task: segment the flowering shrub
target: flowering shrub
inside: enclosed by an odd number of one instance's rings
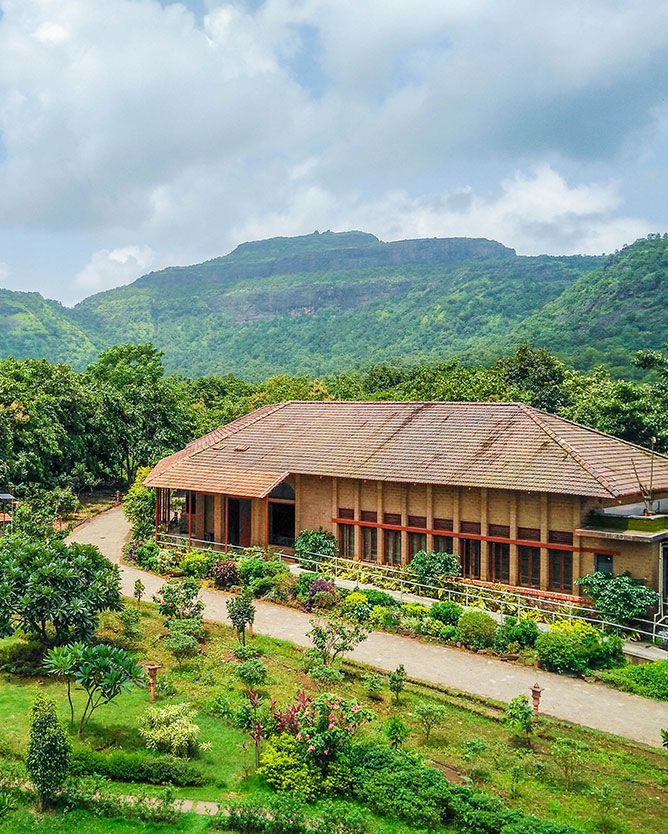
[[[584,621],[576,621],[571,624],[564,622],[557,623],[547,632],[540,635],[536,641],[539,664],[550,671],[581,674],[587,669],[604,668],[619,665],[622,660],[622,639],[616,634],[605,634]]]
[[[181,581],[174,579],[167,581],[153,598],[154,602],[157,603],[160,613],[170,619],[179,619],[200,617],[204,609],[204,603],[198,598],[199,587],[193,578],[188,578]]]
[[[336,589],[332,582],[322,578],[317,578],[310,583],[308,589],[308,596],[305,604],[305,608],[310,611],[315,607],[332,608],[336,601]],[[329,602],[327,602],[325,595],[329,596]]]
[[[224,589],[228,589],[241,583],[237,565],[234,559],[226,559],[214,563],[211,568],[210,574],[216,587]]]
[[[148,748],[160,752],[170,753],[176,756],[187,756],[194,750],[201,729],[193,720],[196,711],[188,702],[161,707],[151,707],[140,718],[140,724],[139,733]]]

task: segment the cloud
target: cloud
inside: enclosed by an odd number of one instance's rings
[[[124,247],[111,250],[103,249],[94,252],[89,261],[75,276],[74,281],[77,295],[81,297],[131,282],[153,268],[167,265],[160,262],[156,253],[148,246],[129,245]]]
[[[231,3],[220,0],[0,0],[0,231],[21,230],[82,240],[78,263],[89,262],[72,281],[77,290],[110,286],[158,263],[195,261],[221,254],[244,238],[356,226],[390,238],[429,234],[473,234],[498,238],[524,252],[602,251],[667,223],[664,193],[668,179],[665,80],[668,75],[668,3],[663,0],[562,0],[493,2],[488,0],[257,0]]]

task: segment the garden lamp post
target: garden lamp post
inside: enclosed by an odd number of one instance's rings
[[[155,689],[158,669],[163,668],[161,664],[154,662],[149,662],[142,665],[149,677],[150,703],[155,703]]]
[[[534,722],[538,721],[539,707],[541,695],[543,690],[536,681],[536,683],[530,689],[532,697],[532,701],[534,714]]]

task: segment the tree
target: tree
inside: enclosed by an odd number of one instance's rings
[[[383,730],[390,743],[390,746],[394,749],[398,749],[406,739],[410,733],[409,729],[403,721],[396,716],[392,716],[384,725]]]
[[[160,613],[169,619],[188,619],[201,617],[204,607],[204,602],[199,599],[199,586],[193,578],[187,578],[183,580],[170,579],[159,589],[158,594],[153,596],[153,600],[158,606]]]
[[[527,746],[531,747],[531,736],[535,730],[534,713],[527,696],[523,695],[518,695],[510,701],[505,711],[505,722],[516,732],[524,735],[526,740]]]
[[[659,603],[659,594],[645,585],[643,581],[632,578],[628,573],[613,577],[601,572],[596,572],[576,580],[576,584],[581,586],[588,597],[593,600],[597,608],[604,617],[618,623],[625,623],[636,618],[645,616],[648,610]]]
[[[422,550],[416,553],[409,564],[408,569],[415,576],[418,583],[425,585],[432,585],[447,577],[456,577],[461,575],[461,567],[460,560],[457,555],[438,552],[429,552]]]
[[[582,765],[588,746],[584,743],[574,739],[564,738],[558,737],[551,746],[551,753],[556,762],[562,770],[568,791],[572,789],[578,769]]]
[[[394,671],[389,673],[388,678],[388,684],[390,691],[395,695],[395,703],[399,704],[400,695],[405,686],[406,676],[404,665],[400,664]]]
[[[318,569],[316,562],[328,557],[332,558],[337,556],[339,551],[338,544],[332,533],[321,528],[317,530],[302,530],[296,538],[294,543],[295,555],[301,566],[313,571]]]
[[[140,608],[141,604],[141,600],[143,596],[146,589],[141,579],[138,578],[134,584],[134,590],[133,595],[137,602],[137,607]]]
[[[144,486],[143,482],[150,472],[150,467],[140,467],[137,471],[135,480],[125,496],[122,505],[124,514],[133,527],[133,537],[137,540],[144,540],[149,538],[154,534],[155,518],[156,494],[154,489]]]
[[[513,355],[497,360],[494,369],[499,373],[506,384],[517,388],[528,394],[532,405],[543,410],[555,412],[569,402],[568,392],[564,385],[566,378],[566,367],[563,362],[543,348],[534,348],[525,342],[517,347]]]
[[[430,734],[432,729],[443,724],[447,713],[445,706],[432,702],[419,702],[415,708],[415,714],[425,733],[425,742],[429,742]]]
[[[350,652],[368,637],[368,630],[361,624],[348,625],[339,619],[336,615],[332,615],[323,622],[315,619],[309,620],[312,628],[306,635],[310,637],[315,652],[323,665],[332,665],[338,657]]]
[[[70,489],[59,487],[52,490],[34,490],[23,500],[16,505],[13,514],[13,522],[12,529],[15,534],[22,534],[31,540],[43,542],[47,544],[54,540],[65,539],[73,527],[73,523],[67,524],[62,523],[62,517],[71,514],[76,508],[78,502]]]
[[[47,543],[32,541],[21,535],[10,535],[0,539],[0,635],[9,636],[18,627],[27,633],[34,634],[44,643],[52,639],[58,644],[79,640],[87,641],[98,626],[99,614],[106,610],[119,611],[122,607],[119,569],[105,558],[94,545],[75,543],[68,545],[58,539]]]
[[[67,687],[67,697],[70,710],[70,731],[74,730],[74,707],[71,695],[72,684],[75,680],[80,652],[83,647],[82,643],[77,643],[66,646],[58,646],[48,651],[44,660],[43,665],[47,673],[54,676],[62,678],[66,681]]]
[[[229,617],[237,633],[239,643],[245,646],[246,638],[246,628],[254,622],[255,612],[255,607],[249,594],[245,593],[241,595],[228,600],[226,604]]]
[[[40,799],[40,811],[44,809],[53,799],[64,783],[69,771],[71,756],[71,746],[65,730],[57,717],[55,702],[43,693],[38,693],[32,705],[30,735],[26,763],[27,772],[37,791]]]
[[[94,645],[85,645],[79,643],[63,647],[59,653],[55,654],[56,650],[48,651],[45,664],[51,673],[65,677],[70,688],[70,670],[74,669],[74,680],[88,694],[78,726],[78,733],[80,737],[94,711],[99,707],[112,701],[124,691],[129,691],[132,686],[144,686],[146,682],[146,673],[126,650],[104,644]],[[61,673],[59,669],[67,670]]]

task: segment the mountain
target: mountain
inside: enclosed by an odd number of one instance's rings
[[[193,375],[231,371],[256,380],[280,372],[320,374],[383,361],[435,361],[471,348],[487,337],[506,334],[529,314],[560,295],[586,271],[602,262],[595,258],[524,258],[493,240],[460,238],[411,240],[385,244],[369,233],[323,233],[291,238],[280,238],[243,244],[227,256],[189,267],[173,267],[144,276],[130,285],[88,297],[71,311],[71,320],[88,333],[95,333],[99,345],[150,339],[164,350],[167,367]]]
[[[191,375],[232,372],[254,381],[276,373],[321,374],[384,362],[433,362],[456,356],[470,362],[490,362],[524,340],[545,346],[582,369],[604,361],[620,373],[629,373],[633,350],[660,346],[668,337],[668,306],[664,302],[668,270],[668,240],[657,235],[639,241],[610,256],[523,257],[494,240],[461,238],[423,239],[386,243],[364,232],[325,233],[244,243],[226,256],[188,267],[173,267],[145,275],[129,285],[93,295],[71,309],[32,293],[0,292],[0,350],[3,354],[41,356],[83,367],[100,349],[117,343],[151,340],[165,352],[166,367]]]

